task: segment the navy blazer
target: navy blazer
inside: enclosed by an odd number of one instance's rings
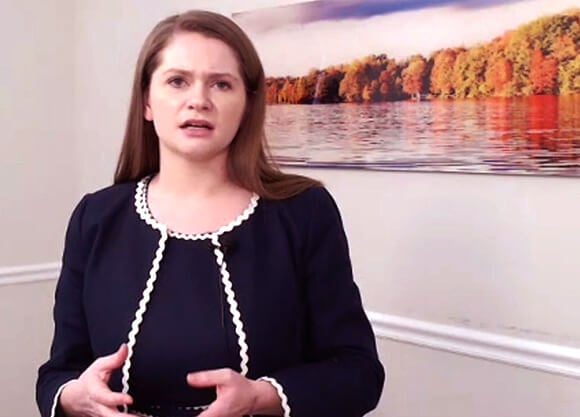
[[[278,390],[286,417],[359,417],[377,406],[386,375],[378,357],[374,335],[362,306],[359,290],[353,279],[349,250],[339,211],[332,197],[324,187],[312,188],[294,197],[278,201],[262,199],[254,196],[248,208],[234,221],[213,233],[190,235],[170,231],[152,216],[147,205],[148,177],[138,182],[115,185],[85,196],[73,211],[67,231],[62,267],[55,294],[54,315],[55,329],[49,359],[38,369],[37,400],[42,417],[59,416],[58,398],[65,383],[78,377],[96,358],[113,353],[123,343],[129,344],[129,357],[121,369],[112,374],[110,389],[129,393],[134,399],[131,413],[164,417],[195,415],[215,399],[215,389],[194,389],[186,384],[186,373],[219,368],[231,368],[252,379],[264,378]]]

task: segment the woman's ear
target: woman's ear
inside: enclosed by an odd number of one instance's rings
[[[153,116],[151,108],[149,104],[149,102],[148,97],[146,97],[144,105],[144,118],[148,121],[153,121]]]
[[[148,121],[152,122],[153,120],[153,113],[151,107],[149,103],[149,89],[148,89],[143,92],[144,110],[144,118]]]
[[[147,104],[145,107],[144,118],[148,121],[152,122],[153,120],[153,118],[151,110],[149,106]]]

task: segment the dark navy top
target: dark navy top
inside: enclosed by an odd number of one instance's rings
[[[294,197],[278,201],[253,198],[249,206],[236,220],[213,233],[190,235],[173,232],[155,220],[147,207],[148,177],[140,181],[116,185],[85,196],[75,208],[68,225],[61,273],[57,284],[54,309],[55,332],[48,361],[40,367],[37,384],[37,400],[42,417],[61,415],[57,400],[64,383],[79,376],[96,358],[113,353],[123,343],[129,344],[129,357],[122,368],[113,373],[109,386],[115,391],[127,392],[135,398],[132,413],[165,417],[195,415],[215,398],[215,389],[194,389],[186,384],[187,372],[229,367],[252,379],[264,378],[278,390],[286,416],[301,417],[315,416],[359,417],[375,407],[382,391],[385,375],[377,354],[374,335],[363,309],[359,291],[353,279],[349,250],[339,211],[331,195],[322,187],[312,188]]]

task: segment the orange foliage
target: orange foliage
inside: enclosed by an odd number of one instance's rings
[[[558,62],[553,58],[545,57],[540,50],[535,50],[532,55],[530,74],[530,78],[533,88],[534,94],[552,94],[556,92],[556,88],[558,73]]]

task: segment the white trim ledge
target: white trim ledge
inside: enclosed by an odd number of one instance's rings
[[[488,360],[571,377],[580,378],[580,348],[547,343],[464,328],[373,312],[367,312],[377,338],[387,339]]]
[[[375,312],[366,311],[377,337],[463,355],[565,376],[580,378],[580,348],[542,342],[461,327],[442,324]],[[10,267],[0,267],[0,286],[6,285],[38,282],[57,279],[62,265],[58,262]]]
[[[0,286],[5,285],[28,283],[37,282],[56,279],[59,275],[61,264],[59,263],[47,263],[43,264],[38,264],[10,267],[0,267]]]

